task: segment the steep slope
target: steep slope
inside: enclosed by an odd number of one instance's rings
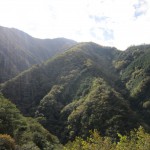
[[[75,84],[78,79],[79,81],[81,77],[82,79],[82,74],[84,75],[83,78],[87,76],[101,76],[103,77],[111,83],[113,84],[112,80],[117,80],[117,77],[114,70],[113,71],[113,66],[111,65],[113,54],[111,53],[115,52],[109,48],[101,47],[99,45],[92,43],[82,43],[73,47],[66,52],[56,57],[51,59],[44,63],[43,64],[34,66],[28,70],[25,71],[20,74],[11,80],[10,80],[4,84],[3,85],[3,93],[7,93],[7,97],[11,98],[16,104],[18,103],[22,103],[22,107],[24,108],[20,110],[26,110],[26,108],[31,108],[27,106],[24,105],[28,103],[31,105],[31,102],[36,105],[49,91],[55,85],[60,84],[64,86],[68,84],[71,86],[71,83]],[[70,92],[69,95],[73,95]],[[111,72],[111,74],[109,73],[107,72]]]
[[[63,38],[51,39],[44,39],[46,40],[38,39],[34,38],[27,34],[19,30],[11,28],[0,27],[0,83],[1,83],[13,77],[19,73],[20,72],[30,67],[34,64],[36,64],[40,63],[57,54],[64,51],[68,48],[75,44],[77,42],[67,39]]]
[[[150,125],[149,117],[150,113],[150,85],[150,45],[141,45],[139,46],[134,46],[129,48],[124,52],[120,53],[120,54],[114,64],[120,73],[121,78],[125,84],[127,89],[130,91],[130,96],[132,97],[132,101],[131,102],[132,106],[141,116],[141,118],[144,118],[145,122],[149,124]]]
[[[20,112],[16,107],[16,106],[6,99],[1,95],[0,96],[0,149],[5,149],[4,146],[7,147],[7,144],[9,144],[9,141],[6,141],[2,140],[5,136],[5,139],[9,140],[8,136],[6,135],[10,135],[15,141],[16,149],[22,149],[20,150],[27,149],[33,149],[38,150],[47,149],[51,150],[52,149],[62,149],[58,139],[53,135],[51,134],[38,123],[35,119],[29,118],[22,116]]]
[[[117,137],[117,133],[121,133],[124,134],[129,131],[129,130],[138,126],[140,122],[137,118],[136,114],[131,109],[128,101],[124,99],[122,95],[114,89],[105,81],[101,78],[94,78],[88,92],[88,93],[78,99],[75,100],[69,104],[64,107],[61,111],[61,119],[64,120],[64,121],[66,128],[61,130],[62,134],[61,136],[61,140],[66,141],[69,139],[72,140],[78,135],[79,136],[85,138],[89,135],[89,130],[97,129],[103,136],[105,135],[110,137],[115,138]]]
[[[100,46],[94,43],[80,43],[59,56],[55,57],[40,65],[37,65],[26,71],[20,74],[11,80],[1,85],[1,90],[3,94],[18,106],[23,113],[27,115],[46,118],[41,123],[50,131],[58,136],[63,143],[70,139],[74,139],[75,136],[80,135],[84,137],[88,135],[90,129],[96,128],[104,135],[108,135],[114,137],[116,137],[117,132],[125,133],[127,131],[139,125],[136,114],[131,110],[129,102],[125,99],[128,91],[125,88],[122,90],[123,85],[116,70],[113,65],[113,60],[121,53],[114,48]]]

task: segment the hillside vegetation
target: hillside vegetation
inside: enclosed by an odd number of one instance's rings
[[[45,149],[49,150],[53,149],[57,149],[61,148],[61,144],[60,144],[58,139],[53,135],[51,134],[38,123],[35,119],[28,117],[24,117],[16,107],[16,106],[6,99],[1,95],[0,96],[0,149],[3,150],[10,150],[15,149],[15,147],[22,150],[30,150],[28,149],[35,150]]]
[[[17,106],[17,107],[26,118],[28,126],[32,126],[31,124],[35,124],[42,130],[34,129],[39,131],[44,140],[49,140],[43,135],[44,133],[56,135],[63,145],[64,144],[68,143],[64,149],[69,149],[70,147],[78,149],[85,149],[84,145],[90,148],[90,144],[97,148],[101,144],[96,144],[95,141],[102,143],[105,147],[105,142],[114,149],[132,149],[134,144],[136,149],[141,142],[141,149],[143,148],[142,141],[146,141],[149,139],[150,123],[149,117],[150,113],[150,59],[150,45],[142,45],[129,47],[126,51],[120,51],[113,47],[105,47],[92,42],[79,43],[69,48],[65,51],[60,48],[64,45],[69,45],[70,42],[66,44],[66,39],[61,43],[58,51],[57,48],[52,46],[52,50],[56,52],[54,55],[48,55],[47,48],[44,50],[45,47],[50,47],[50,43],[45,40],[33,39],[30,37],[26,43],[33,43],[25,51],[33,54],[36,51],[35,55],[39,63],[26,70],[25,70],[9,80],[0,84],[0,90],[4,96]],[[4,129],[2,134],[8,134],[13,138],[18,129],[17,128],[9,133],[7,133]],[[34,145],[38,146],[33,140],[33,131],[31,131],[30,141]],[[57,45],[62,39],[55,39],[52,43]],[[17,31],[18,37],[21,31]],[[41,46],[37,46],[35,40]],[[46,130],[39,124],[41,124],[48,130]],[[24,37],[29,36],[24,33]],[[97,140],[92,136],[97,136]],[[8,68],[2,68],[7,71]],[[2,60],[0,64],[4,64]],[[31,58],[32,62],[35,59]],[[27,61],[26,57],[23,58]],[[25,38],[21,42],[24,42]],[[42,43],[44,43],[44,49]],[[58,52],[59,54],[55,55]]]
[[[130,130],[140,125],[142,121],[138,119],[138,114],[130,106],[130,98],[127,96],[128,92],[117,71],[114,66],[114,60],[122,53],[114,48],[107,47],[103,47],[94,43],[80,43],[70,49],[64,53],[50,59],[43,64],[37,65],[26,71],[20,74],[11,80],[1,85],[2,93],[19,107],[19,108],[25,115],[35,117],[43,117],[40,121],[49,131],[58,136],[63,144],[69,140],[73,140],[76,136],[80,136],[84,137],[88,136],[89,130],[96,129],[101,132],[101,134],[116,138],[118,132],[124,134]]]
[[[146,133],[144,129],[141,127],[137,128],[139,129],[132,130],[128,136],[124,136],[118,133],[119,141],[120,142],[113,142],[111,138],[107,137],[102,137],[95,129],[92,133],[91,131],[90,137],[89,137],[85,140],[79,137],[75,137],[77,138],[72,142],[68,142],[64,148],[63,150],[149,150],[150,148],[150,144],[149,142],[150,138],[150,134]]]
[[[129,48],[124,52],[120,53],[120,54],[115,62],[115,64],[120,75],[121,80],[124,82],[126,88],[130,93],[130,97],[132,97],[132,100],[130,101],[132,108],[138,112],[145,121],[147,123],[150,125],[149,117],[150,113],[149,111],[150,107],[150,62],[150,45],[142,45],[138,46],[133,46]],[[119,67],[118,64],[121,64]]]
[[[0,27],[0,83],[1,83],[8,80],[15,76],[22,71],[29,68],[30,67],[34,64],[38,64],[42,62],[55,55],[64,51],[76,43],[75,41],[63,38],[51,39],[44,39],[44,40],[31,37],[31,36],[19,30],[12,28]]]

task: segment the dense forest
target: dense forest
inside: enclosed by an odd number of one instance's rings
[[[81,149],[86,150],[97,150],[102,149],[111,150],[115,149],[119,150],[126,149],[141,149],[150,150],[150,145],[148,141],[150,140],[150,122],[149,118],[150,112],[150,45],[131,46],[127,50],[123,51],[118,50],[114,47],[110,47],[102,46],[92,42],[77,43],[71,40],[65,39],[42,40],[33,38],[21,31],[14,29],[9,29],[1,27],[0,31],[0,90],[1,94],[0,99],[0,146],[4,149],[19,149],[23,150],[32,149],[50,150],[53,149],[76,150]],[[11,35],[8,40],[8,34]]]
[[[38,123],[37,120],[30,117],[24,117],[16,107],[16,106],[6,99],[1,95],[0,96],[0,149],[3,150],[21,149],[25,150],[34,149],[38,150],[43,149],[61,149],[62,145],[58,142],[60,141],[55,136],[51,134]]]

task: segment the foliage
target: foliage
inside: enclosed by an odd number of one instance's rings
[[[88,135],[89,137],[89,130],[97,129],[97,131],[101,133],[102,136],[108,136],[113,138],[113,140],[118,140],[117,133],[126,134],[132,129],[137,127],[141,124],[145,127],[150,128],[150,123],[149,118],[150,112],[149,107],[150,89],[149,83],[150,83],[150,45],[133,46],[124,51],[119,51],[114,48],[101,46],[91,42],[86,43],[79,43],[69,49],[65,52],[52,58],[41,64],[33,67],[21,73],[14,78],[0,85],[1,92],[14,103],[15,103],[24,115],[35,117],[43,126],[58,137],[62,143],[66,143],[69,140],[74,140],[77,135],[85,140]],[[27,140],[24,146],[26,147],[28,142],[29,146],[33,146],[42,148],[45,147],[47,138],[40,133],[47,134],[41,129],[39,132],[35,131],[38,127],[37,122],[31,121],[33,119],[21,118],[19,124],[17,124],[7,121],[11,128],[9,132],[12,137],[15,135],[24,137],[21,142]],[[29,124],[33,124],[36,128],[32,134],[30,128],[33,129]],[[20,128],[13,133],[15,126]],[[24,134],[18,134],[21,130]],[[9,116],[13,121],[13,116]],[[29,141],[27,139],[28,136]]]
[[[85,150],[89,150],[104,149],[102,150],[106,149],[111,150],[113,149],[115,145],[113,145],[110,138],[101,137],[97,131],[95,130],[92,132],[91,133],[90,137],[85,140],[79,137],[76,137],[75,141],[71,142],[68,142],[64,148],[64,150],[80,150],[78,149]]]
[[[67,106],[67,108],[62,111],[62,114],[72,108],[69,115],[68,116],[67,123],[68,127],[67,128],[64,132],[68,132],[68,138],[72,140],[77,136],[80,136],[84,138],[87,137],[88,133],[89,130],[96,129],[102,133],[102,135],[106,135],[111,137],[116,138],[117,134],[117,132],[121,132],[122,133],[128,131],[136,126],[135,122],[137,122],[136,117],[130,109],[128,104],[122,97],[122,96],[113,89],[111,89],[103,79],[99,78],[95,78],[93,81],[91,88],[89,90],[90,92],[86,95],[78,100],[74,101],[72,105]]]
[[[150,81],[150,45],[138,45],[140,46],[135,46],[129,47],[126,51],[119,54],[115,61],[117,62],[122,61],[128,62],[125,67],[119,67],[120,71],[119,71],[121,79],[122,79],[126,87],[129,92],[130,96],[130,101],[132,109],[134,109],[140,116],[140,118],[142,118],[144,122],[150,126],[150,122],[148,118],[149,118],[150,113],[146,103],[145,104],[146,100],[150,99],[150,85],[149,87]]]
[[[23,117],[20,113],[16,106],[6,99],[1,95],[0,96],[0,130],[1,136],[0,134],[0,139],[5,139],[4,144],[7,143],[10,145],[13,145],[10,147],[14,147],[14,140],[16,141],[16,145],[20,146],[18,147],[23,147],[23,149],[26,149],[27,145],[33,145],[36,147],[44,150],[45,149],[52,149],[55,147],[59,147],[61,146],[57,138],[51,134],[41,126],[38,122],[31,118]],[[12,140],[11,138],[12,136],[13,138]],[[7,134],[9,135],[4,135]]]
[[[90,137],[85,140],[79,137],[78,137],[72,142],[68,142],[64,148],[64,150],[149,150],[150,148],[150,144],[149,142],[150,138],[150,134],[146,133],[142,127],[141,126],[138,130],[134,130],[129,133],[131,134],[127,136],[125,135],[118,134],[119,138],[119,142],[113,142],[110,138],[106,137],[101,137],[99,133],[95,130],[95,131],[91,133]]]
[[[3,150],[15,150],[15,141],[10,135],[4,134],[0,134],[0,149]]]
[[[126,67],[127,62],[124,60],[118,60],[120,61],[115,61],[113,62],[114,66],[117,70],[119,70]]]
[[[116,149],[119,150],[123,150],[121,149],[127,150],[131,150],[129,149],[136,150],[149,150],[150,148],[150,144],[149,142],[150,138],[150,134],[146,133],[142,127],[138,127],[140,128],[137,130],[131,131],[129,136],[123,136],[119,134],[120,140],[117,144]]]
[[[82,43],[78,44],[70,49],[64,53],[55,57],[40,65],[37,65],[22,73],[5,83],[1,86],[2,92],[4,95],[17,105],[18,108],[26,115],[30,116],[34,116],[38,118],[43,118],[41,122],[49,131],[58,136],[62,140],[63,140],[65,132],[69,132],[66,129],[68,125],[68,118],[73,110],[71,110],[70,114],[65,115],[66,112],[62,113],[64,107],[72,103],[76,99],[77,101],[85,97],[90,92],[92,83],[95,78],[102,76],[108,83],[110,86],[117,78],[116,74],[112,65],[112,60],[114,56],[115,50],[114,48],[104,47],[91,42],[92,43]]]

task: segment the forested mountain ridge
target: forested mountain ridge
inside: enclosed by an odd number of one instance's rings
[[[15,76],[22,71],[29,68],[30,67],[34,64],[38,64],[42,62],[55,55],[64,51],[75,44],[77,43],[75,41],[63,38],[49,39],[40,39],[34,38],[27,34],[19,30],[13,28],[9,28],[3,27],[0,26],[0,83],[1,83],[8,80]]]
[[[40,122],[51,132],[59,137],[60,141],[64,143],[75,138],[75,136],[82,136],[83,138],[89,135],[89,130],[97,129],[103,135],[112,136],[110,137],[116,138],[118,132],[123,134],[140,125],[149,126],[147,122],[141,116],[143,115],[138,110],[131,106],[133,101],[138,100],[130,95],[130,89],[127,88],[126,83],[123,77],[124,69],[119,63],[122,55],[126,55],[126,52],[119,51],[115,48],[101,46],[90,41],[89,43],[80,43],[67,50],[67,51],[48,60],[40,65],[36,65],[20,74],[11,80],[1,85],[1,92],[14,103],[15,103],[20,110],[26,115],[34,117],[40,117],[44,118]],[[131,61],[130,63],[126,65],[131,65]]]
[[[135,46],[129,47],[126,51],[122,52],[118,55],[116,60],[114,62],[115,67],[119,73],[120,75],[121,80],[124,82],[126,88],[130,93],[130,97],[132,97],[131,104],[132,108],[138,112],[140,115],[141,113],[141,118],[144,118],[145,122],[149,124],[150,125],[149,117],[150,113],[149,111],[150,107],[150,62],[150,45],[138,45],[140,46]]]
[[[10,95],[14,95],[13,99],[16,101],[20,100],[25,102],[26,104],[28,97],[25,96],[28,95],[32,95],[32,99],[38,101],[38,99],[43,98],[44,95],[51,89],[53,85],[56,85],[60,83],[65,84],[69,82],[73,82],[73,78],[81,77],[82,73],[86,72],[90,75],[90,73],[95,74],[96,77],[100,74],[106,78],[111,82],[112,80],[110,79],[116,80],[117,76],[113,70],[113,66],[111,64],[111,67],[109,62],[112,62],[113,52],[108,48],[111,54],[107,55],[107,48],[100,47],[99,45],[92,43],[82,43],[73,47],[66,52],[60,55],[48,60],[48,61],[42,64],[36,65],[29,69],[23,72],[11,80],[5,83],[4,88],[5,86],[13,90],[7,90],[5,91],[8,92],[15,93]],[[102,52],[99,48],[103,50],[106,58],[103,57],[105,56],[99,56]],[[107,65],[112,70],[112,74],[106,73],[110,70],[108,68],[107,70]],[[28,92],[23,95],[22,90],[28,90]],[[24,111],[26,109],[24,105],[24,103],[22,103],[23,107]],[[98,61],[102,65],[98,66]],[[38,94],[37,98],[33,96],[37,96],[35,94]],[[95,47],[95,52],[93,53],[93,51]],[[40,95],[39,91],[42,93],[40,97]],[[15,97],[18,95],[22,97]],[[26,87],[27,85],[27,89],[23,89]],[[31,103],[29,100],[29,104],[31,105]],[[91,70],[89,73],[88,72],[88,70]],[[14,94],[17,92],[17,95],[15,95]],[[92,69],[96,71],[92,71]],[[9,86],[13,86],[13,87],[9,87]],[[34,88],[32,86],[33,84]],[[15,91],[13,91],[14,88]]]
[[[15,138],[16,133],[20,133],[25,125],[29,134],[25,133],[26,136],[30,135],[30,146],[38,146],[35,142],[35,137],[40,139],[38,144],[44,140],[45,144],[40,146],[47,146],[55,143],[55,140],[49,143],[47,137],[44,138],[43,134],[48,134],[52,133],[58,137],[62,143],[66,143],[70,140],[74,140],[77,135],[85,139],[90,135],[89,130],[93,130],[96,129],[103,136],[110,136],[114,141],[118,141],[118,133],[125,134],[129,133],[129,131],[142,125],[145,129],[150,130],[150,124],[149,118],[150,112],[150,54],[150,45],[142,45],[129,47],[126,51],[120,51],[113,47],[105,47],[92,42],[77,43],[73,41],[62,38],[49,40],[51,39],[42,40],[34,38],[23,32],[15,29],[11,29],[0,27],[0,83],[0,91],[4,96],[0,99],[1,104],[0,111],[4,112],[3,105],[9,105],[13,110],[8,110],[13,113],[16,118],[5,124],[17,126],[12,129],[13,134],[3,130],[0,130],[0,134],[8,134]],[[14,103],[24,116],[33,117],[51,132],[49,133],[33,119],[25,119],[15,107],[13,104]],[[40,129],[39,133],[35,133],[31,134],[33,128],[30,123],[37,125]],[[10,122],[17,119],[26,120],[26,123],[24,122],[19,123],[19,129],[15,122]],[[7,116],[1,116],[0,121],[0,127],[4,128],[3,122]],[[9,103],[4,97],[8,98],[13,103]],[[62,146],[56,142],[57,147]],[[6,115],[8,114],[2,113],[0,115]],[[34,127],[34,131],[38,129]],[[16,112],[20,115],[18,116],[15,112]]]

